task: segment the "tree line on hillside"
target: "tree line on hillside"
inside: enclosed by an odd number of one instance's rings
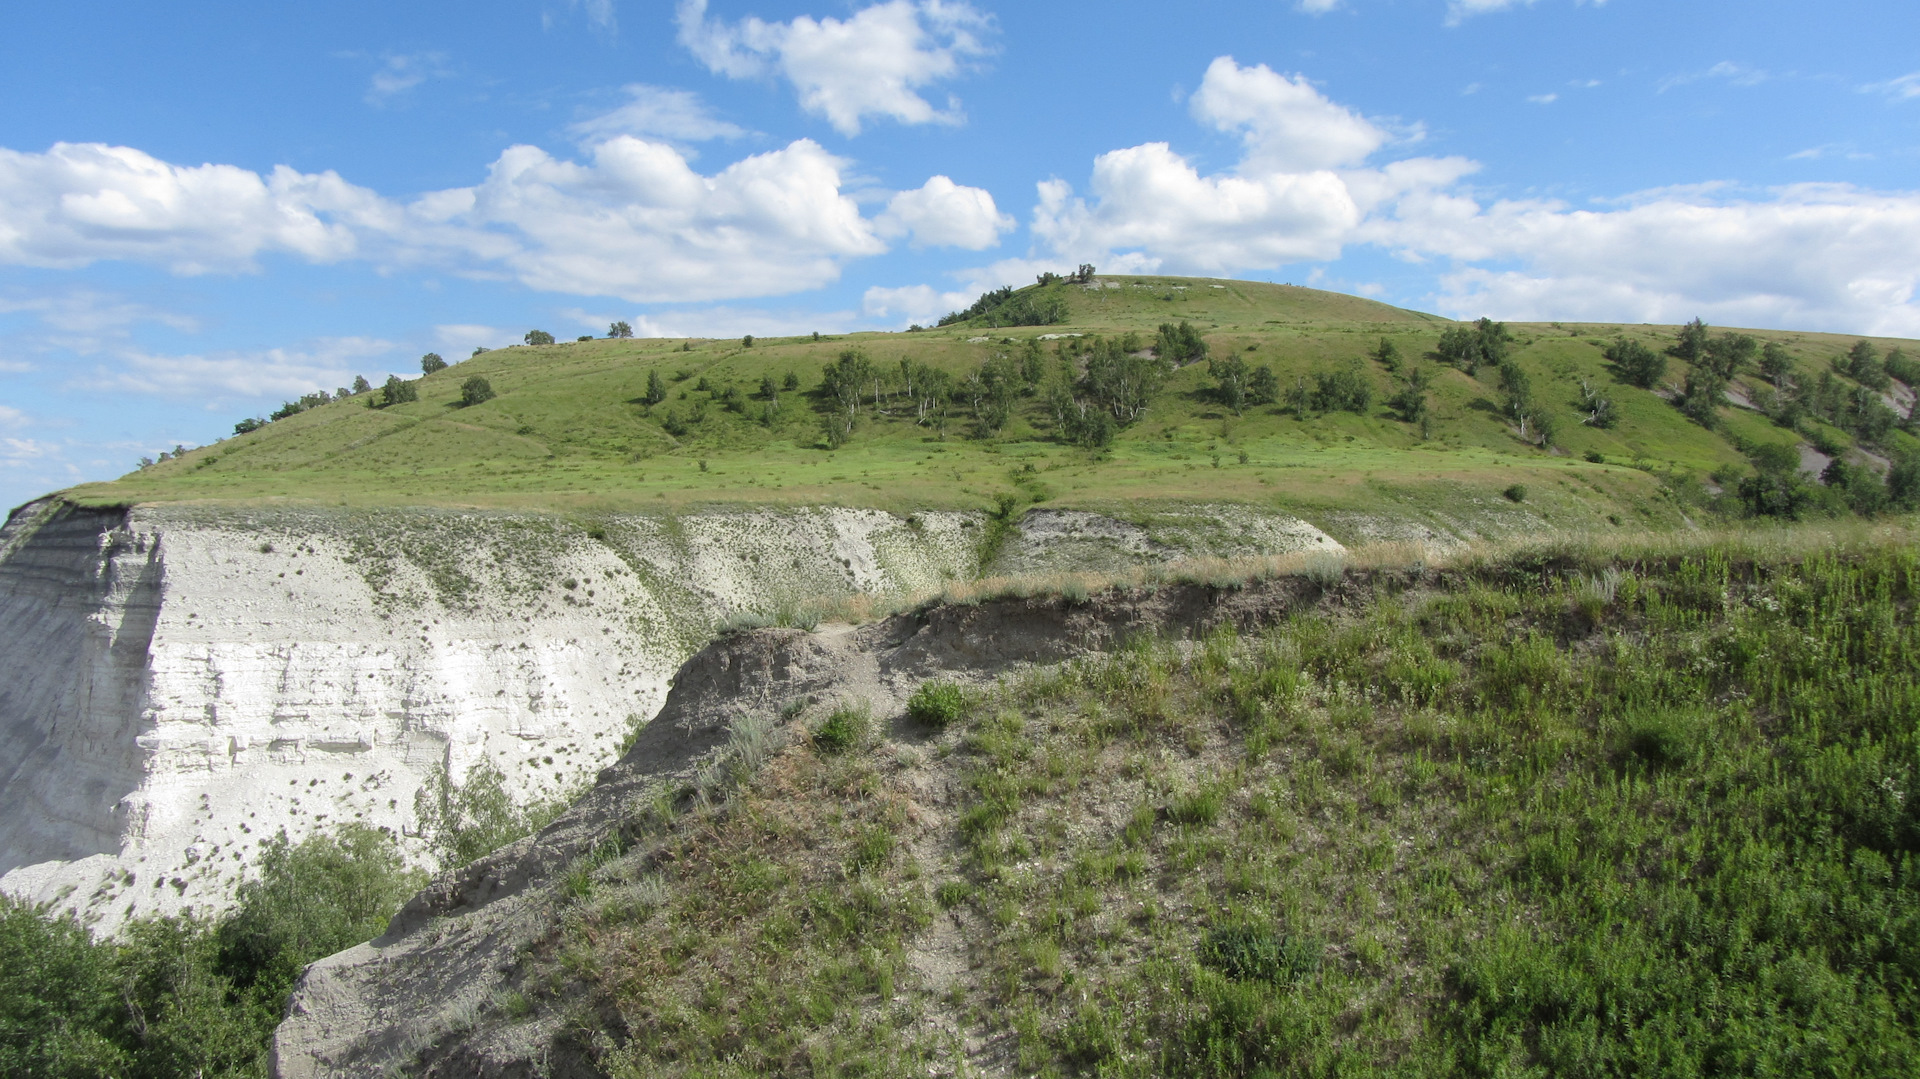
[[[822,434],[828,447],[844,446],[867,415],[907,418],[944,436],[951,421],[963,413],[972,420],[968,432],[975,438],[994,438],[1008,426],[1023,398],[1038,402],[1060,440],[1094,450],[1107,446],[1118,432],[1136,423],[1147,413],[1173,371],[1206,358],[1208,347],[1198,328],[1186,322],[1162,324],[1151,343],[1136,333],[1061,338],[1050,351],[1036,338],[994,351],[961,377],[903,357],[896,367],[877,364],[860,349],[845,350],[824,369],[817,395],[823,405]]]
[[[381,409],[418,401],[418,380],[409,380],[390,374],[385,383],[376,390],[364,376],[356,376],[350,387],[342,387],[331,393],[321,389],[286,402],[267,416],[246,418],[234,424],[234,435],[242,435],[263,429],[269,424],[333,402],[365,397],[368,408]],[[496,397],[488,379],[481,376],[471,376],[462,382],[460,405],[467,408]],[[422,356],[420,363],[423,378],[447,370],[451,365],[439,353],[429,352]],[[476,347],[474,355],[491,351],[483,347]]]
[[[1024,290],[1017,293],[1011,286],[1004,286],[985,293],[966,309],[949,313],[939,319],[937,326],[946,326],[962,322],[977,321],[985,328],[1050,325],[1065,321],[1068,313],[1064,298],[1057,295],[1041,295]],[[1042,281],[1042,287],[1055,283]]]

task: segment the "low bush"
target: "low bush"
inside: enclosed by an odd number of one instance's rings
[[[836,709],[812,731],[811,742],[820,751],[830,754],[840,754],[858,745],[868,735],[869,718],[865,709],[849,706]]]
[[[960,718],[966,708],[966,693],[959,685],[945,682],[928,682],[920,685],[908,701],[907,714],[914,721],[938,728],[945,728]]]

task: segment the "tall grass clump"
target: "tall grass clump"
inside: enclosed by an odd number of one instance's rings
[[[965,711],[967,702],[965,690],[959,685],[948,682],[927,682],[921,684],[910,697],[907,706],[907,715],[916,722],[939,728],[945,728],[959,719]]]

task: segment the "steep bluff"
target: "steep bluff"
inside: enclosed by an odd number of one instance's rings
[[[423,856],[413,794],[442,768],[457,782],[484,759],[503,771],[516,798],[556,797],[580,790],[660,708],[670,675],[730,617],[792,622],[819,596],[925,591],[976,573],[987,528],[982,515],[821,508],[736,510],[674,516],[587,517],[444,511],[367,512],[179,506],[83,509],[52,499],[16,510],[0,536],[0,891],[79,911],[105,931],[138,914],[223,907],[262,843],[283,829],[294,839],[346,819],[392,829]],[[1339,546],[1311,525],[1280,515],[1204,507],[1142,525],[1089,514],[1037,510],[999,540],[998,564],[1024,571]]]

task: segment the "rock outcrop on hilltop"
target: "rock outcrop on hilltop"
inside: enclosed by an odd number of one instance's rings
[[[78,911],[103,932],[136,915],[222,908],[263,842],[284,829],[293,840],[345,820],[391,829],[423,858],[413,795],[440,769],[458,781],[483,760],[500,769],[516,799],[552,798],[579,791],[660,708],[670,674],[731,617],[793,622],[819,597],[928,591],[978,572],[983,516],[812,507],[577,519],[535,514],[165,506],[91,510],[47,499],[16,510],[0,534],[0,891]],[[1339,546],[1298,519],[1228,508],[1139,525],[1086,514],[1040,514],[1001,542],[1002,561],[1024,571]]]

